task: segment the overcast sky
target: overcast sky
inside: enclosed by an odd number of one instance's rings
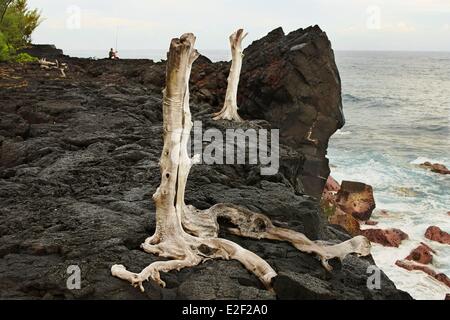
[[[197,48],[202,49],[228,49],[228,35],[238,27],[243,27],[249,32],[245,46],[280,25],[287,32],[303,27],[318,24],[329,36],[334,48],[340,50],[403,50],[426,51],[450,51],[450,0],[279,0],[275,1],[259,0],[83,0],[28,0],[30,8],[41,8],[44,21],[35,32],[32,40],[36,43],[52,43],[65,50],[102,50],[115,46],[117,29],[119,49],[166,49],[171,38],[176,37],[185,32],[193,32],[197,37]]]

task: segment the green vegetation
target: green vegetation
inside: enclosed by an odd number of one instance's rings
[[[18,55],[14,56],[13,60],[16,62],[21,63],[37,62],[38,60],[38,58],[32,56],[26,53],[19,53]]]
[[[320,206],[322,210],[323,215],[325,216],[327,220],[335,214],[336,210],[336,206],[332,204],[328,201],[322,199],[320,202]]]
[[[12,56],[13,51],[12,47],[7,44],[6,39],[2,32],[0,30],[0,61],[6,61],[11,59],[11,54]]]
[[[6,61],[29,62],[35,61],[36,59],[27,54],[16,54],[16,52],[30,44],[31,40],[31,34],[40,23],[41,21],[41,17],[40,12],[36,9],[32,10],[28,9],[27,0],[0,0],[0,61]]]

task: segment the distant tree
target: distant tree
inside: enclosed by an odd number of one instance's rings
[[[0,0],[0,22],[2,21],[8,7],[13,1],[14,0]]]
[[[7,44],[15,49],[19,49],[27,45],[31,42],[31,34],[41,22],[41,15],[39,10],[35,9],[32,10],[28,8],[27,0],[0,0],[0,32],[3,34]]]
[[[11,55],[13,52],[12,48],[7,44],[5,37],[1,31],[0,32],[0,61],[7,61],[11,59]]]

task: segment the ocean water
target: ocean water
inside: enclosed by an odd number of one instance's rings
[[[409,234],[409,240],[404,241],[399,248],[389,248],[374,244],[372,253],[377,264],[394,282],[398,288],[408,292],[416,299],[443,299],[450,289],[421,271],[407,271],[394,265],[396,260],[405,258],[420,242],[426,243],[437,252],[433,259],[433,268],[450,276],[450,246],[427,240],[423,235],[428,226],[435,225],[450,233],[450,217],[447,213],[450,209],[450,176],[441,175],[422,169],[417,165],[425,161],[438,162],[450,167],[449,129],[450,115],[450,53],[410,52],[355,52],[335,51],[336,59],[343,85],[343,100],[346,125],[330,139],[328,153],[333,177],[339,181],[346,180],[360,181],[373,186],[377,208],[371,218],[379,222],[375,228],[398,228]],[[157,61],[165,57],[165,50],[122,50],[118,49],[121,58],[147,58]],[[198,50],[214,61],[231,59],[228,50]],[[64,53],[74,56],[103,58],[109,51],[68,51]],[[381,209],[388,210],[388,215],[379,214]]]
[[[450,167],[449,141],[450,101],[450,53],[378,52],[338,52],[336,58],[343,85],[343,100],[346,125],[330,139],[328,154],[330,160],[332,176],[339,181],[344,180],[360,181],[373,186],[377,208],[372,218],[380,223],[374,228],[398,228],[409,234],[409,240],[403,242],[399,248],[388,248],[374,244],[373,255],[377,264],[394,282],[398,288],[406,291],[417,299],[443,299],[450,289],[420,271],[411,272],[395,266],[395,261],[403,258],[422,241],[438,252],[433,259],[433,268],[450,276],[450,246],[427,240],[423,235],[428,226],[435,225],[450,233],[450,217],[447,213],[450,209],[450,176],[441,175],[422,169],[417,165],[425,161],[438,162]],[[389,211],[387,216],[379,213],[380,208]]]

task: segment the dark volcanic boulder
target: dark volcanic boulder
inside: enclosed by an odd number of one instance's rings
[[[294,147],[302,152],[303,156],[299,161],[297,176],[300,180],[305,193],[319,197],[322,191],[329,173],[328,161],[325,156],[330,136],[344,124],[341,96],[341,83],[339,73],[335,63],[334,54],[326,34],[317,26],[300,29],[285,35],[281,28],[275,29],[265,37],[254,42],[244,50],[244,58],[238,96],[238,104],[241,116],[246,119],[264,119],[270,122],[273,128],[280,128],[280,142]]]
[[[57,49],[54,45],[46,44],[33,44],[27,48],[21,49],[20,52],[23,53],[27,53],[34,57],[52,59],[59,58],[63,57],[63,50],[59,49]]]
[[[424,163],[420,165],[422,167],[430,170],[433,172],[441,174],[450,174],[450,171],[445,165],[437,163],[424,162]]]

